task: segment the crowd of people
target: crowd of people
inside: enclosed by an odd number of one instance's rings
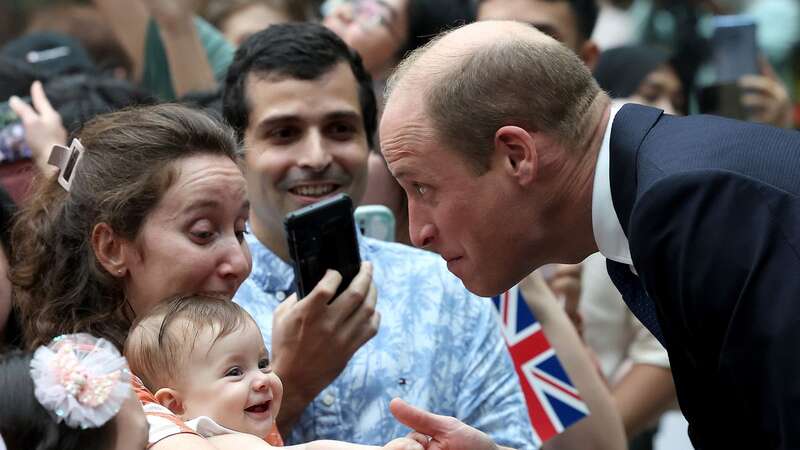
[[[0,449],[258,449],[262,448],[436,450],[653,449],[663,413],[681,410],[694,448],[800,448],[800,359],[792,352],[799,337],[796,277],[800,200],[800,4],[786,0],[699,1],[621,0],[58,0],[33,2],[11,1],[0,6],[0,16],[14,18],[0,36]],[[356,233],[362,267],[349,285],[332,269],[301,299],[283,221],[287,214],[342,192],[357,205],[384,205],[393,214],[397,232],[389,241]],[[512,361],[491,297],[518,288],[590,413],[542,444],[532,425],[521,371]],[[749,25],[756,48],[751,71],[723,84],[714,25],[729,16]]]

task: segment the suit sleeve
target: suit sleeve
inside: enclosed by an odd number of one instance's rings
[[[798,239],[800,231],[800,200],[795,196],[758,181],[729,172],[705,170],[670,176],[655,183],[639,197],[631,215],[629,234],[633,259],[646,289],[655,302],[675,371],[682,407],[689,417],[699,418],[693,425],[721,436],[739,436],[738,444],[745,445],[748,436],[760,436],[754,443],[758,448],[791,448],[800,446],[800,354],[800,266]],[[747,433],[731,433],[738,426]]]

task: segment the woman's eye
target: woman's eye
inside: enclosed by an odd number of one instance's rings
[[[236,230],[235,233],[237,239],[240,243],[244,241],[244,239],[245,235],[249,234],[249,231],[245,229],[240,229],[242,230]]]
[[[215,232],[208,230],[195,230],[190,232],[192,239],[195,243],[203,245],[209,243],[213,239]]]
[[[229,369],[228,370],[225,374],[226,377],[232,377],[241,376],[243,373],[240,367],[233,367]]]
[[[427,186],[421,184],[415,183],[414,183],[413,187],[416,192],[421,196],[422,196],[426,193],[428,189]]]
[[[205,244],[210,242],[213,238],[216,232],[215,231],[212,223],[206,219],[202,219],[204,220],[199,220],[193,224],[189,230],[189,233],[193,241],[199,244]]]
[[[249,234],[246,222],[248,217],[244,216],[246,217],[237,219],[234,223],[234,229],[237,240],[241,243],[244,239],[245,235]]]

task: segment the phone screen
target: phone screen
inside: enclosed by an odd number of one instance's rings
[[[295,276],[298,294],[302,298],[308,295],[318,283],[328,269],[337,270],[343,277],[334,298],[347,288],[360,269],[361,262],[353,214],[352,202],[346,194],[340,194],[288,214],[284,222],[290,255],[294,262]]]
[[[759,73],[758,66],[758,53],[756,41],[756,24],[753,16],[743,15],[730,15],[728,16],[717,16],[712,19],[714,30],[712,36],[713,60],[718,83],[728,83],[735,82],[743,75]]]
[[[10,107],[8,102],[0,102],[0,163],[8,163],[23,159],[31,159],[32,153],[25,140],[25,131],[20,119]],[[29,100],[25,97],[24,101]]]
[[[11,122],[0,128],[0,163],[8,163],[24,159],[31,159],[32,153],[25,140],[25,131],[21,122]]]

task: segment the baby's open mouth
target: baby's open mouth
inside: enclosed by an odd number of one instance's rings
[[[251,406],[245,409],[246,412],[255,413],[263,413],[268,411],[270,407],[272,401],[268,401],[263,403]]]

